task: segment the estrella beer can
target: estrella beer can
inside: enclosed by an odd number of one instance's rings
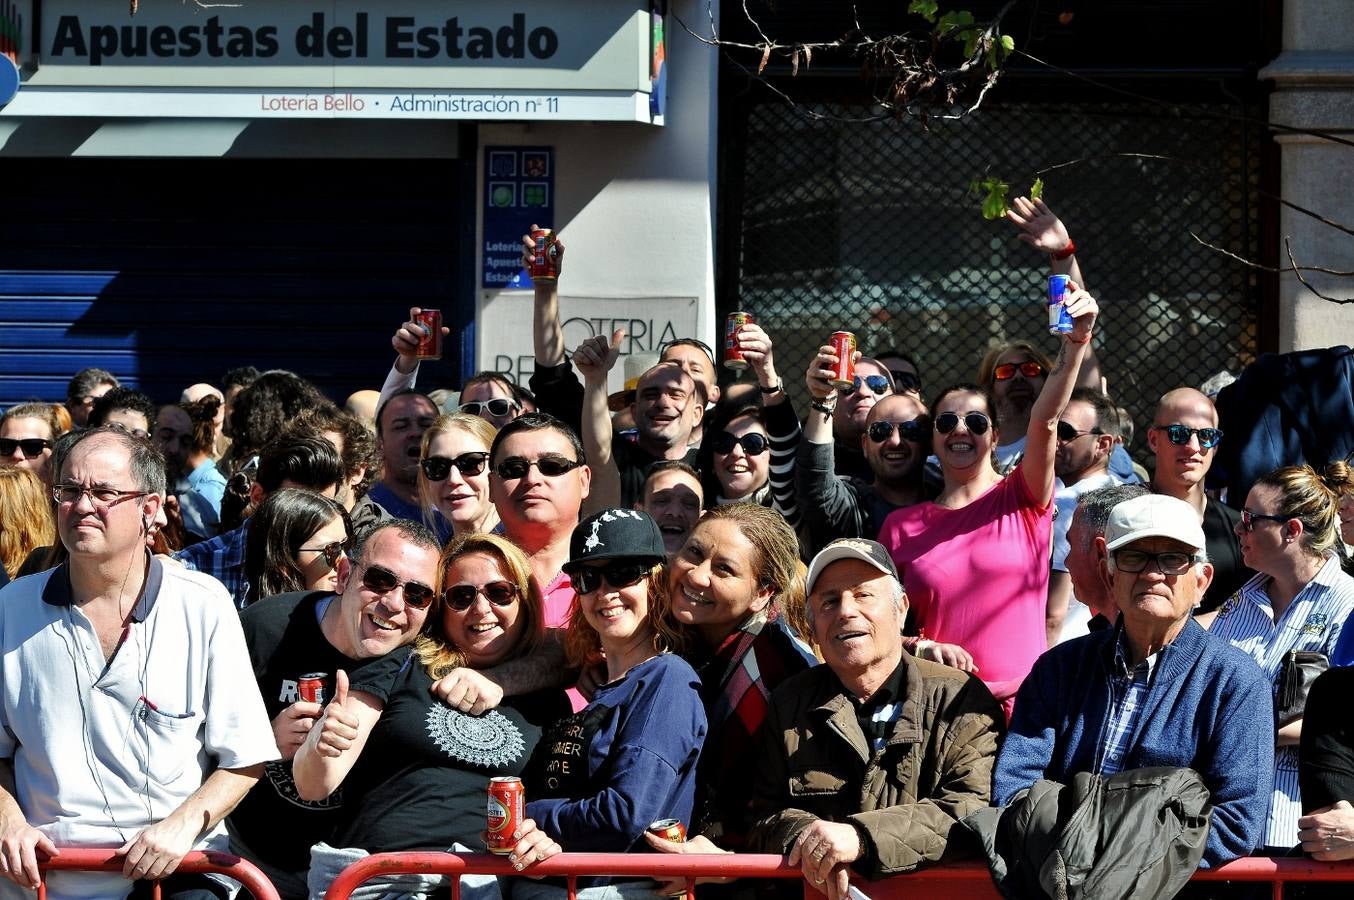
[[[738,346],[737,332],[742,325],[755,322],[754,316],[746,312],[738,311],[730,313],[727,317],[724,330],[723,363],[727,368],[738,370],[746,369],[749,365]]]
[[[300,699],[307,702],[323,704],[328,700],[328,693],[324,684],[327,674],[322,673],[308,673],[299,677],[297,684],[297,688]]]
[[[524,787],[519,777],[508,776],[491,778],[487,791],[487,848],[492,854],[507,855],[513,850],[515,842],[513,835],[525,817],[525,798]]]
[[[1067,289],[1069,277],[1064,274],[1049,275],[1047,293],[1048,331],[1054,335],[1070,334],[1073,329],[1073,320],[1063,302]]]
[[[857,346],[856,337],[849,331],[837,331],[829,338],[829,343],[838,359],[835,371],[829,383],[840,388],[850,388],[854,386],[855,370],[854,356]]]
[[[550,281],[559,278],[559,249],[556,236],[552,230],[539,228],[531,231],[530,235],[534,245],[532,262],[528,267],[528,274],[534,280]]]
[[[686,831],[682,822],[674,818],[659,819],[648,826],[647,831],[656,836],[674,843],[684,843],[686,839]]]
[[[426,332],[419,340],[416,358],[420,360],[437,360],[442,358],[442,315],[439,309],[421,309],[414,320],[425,328]]]

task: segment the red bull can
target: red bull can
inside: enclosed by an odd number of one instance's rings
[[[1048,330],[1050,334],[1057,335],[1069,334],[1073,331],[1074,323],[1072,318],[1063,302],[1067,291],[1069,276],[1062,274],[1049,275],[1048,284],[1047,306],[1048,318]]]

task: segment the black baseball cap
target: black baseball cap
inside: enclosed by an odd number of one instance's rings
[[[666,552],[660,531],[655,521],[646,513],[632,509],[612,508],[593,515],[582,521],[574,530],[571,537],[569,559],[563,566],[564,571],[571,574],[586,563],[599,560],[628,559],[658,563],[666,560]]]

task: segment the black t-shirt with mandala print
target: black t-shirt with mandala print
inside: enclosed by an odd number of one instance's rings
[[[478,850],[484,849],[480,836],[486,825],[486,792],[490,777],[521,775],[540,737],[541,727],[570,712],[566,696],[559,690],[506,699],[500,707],[477,717],[463,714],[435,699],[431,693],[432,680],[415,655],[405,665],[393,660],[365,671],[362,679],[352,681],[351,690],[368,692],[384,702],[383,712],[345,783],[345,801],[332,845],[378,852],[446,848],[457,842]]]

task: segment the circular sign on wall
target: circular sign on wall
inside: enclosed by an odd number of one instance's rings
[[[21,80],[19,68],[8,56],[0,56],[0,109],[8,104],[16,95],[19,89]]]

